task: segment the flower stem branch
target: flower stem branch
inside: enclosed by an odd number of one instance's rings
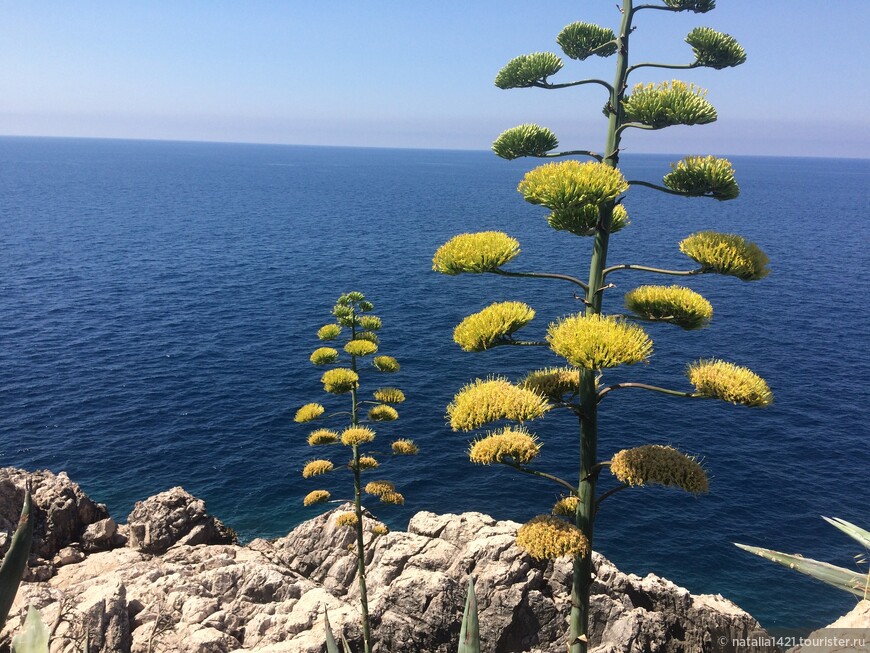
[[[495,269],[494,273],[504,276],[516,277],[539,278],[545,278],[565,280],[580,286],[585,291],[589,290],[587,284],[574,277],[567,275],[552,273],[518,272],[510,272],[499,269]]]
[[[524,473],[532,475],[552,481],[568,489],[572,494],[576,494],[576,488],[566,481],[556,476],[543,472],[525,467],[517,463],[504,462],[506,463],[503,463]]]
[[[603,272],[604,278],[612,272],[620,270],[635,270],[677,276],[693,276],[706,273],[706,269],[702,268],[686,271],[663,269],[653,267],[631,264],[620,264],[606,268]]]
[[[626,388],[638,388],[665,394],[687,398],[702,398],[705,396],[696,393],[672,390],[644,383],[630,382],[618,383],[601,389],[598,393],[598,399],[599,403],[609,392],[619,389]]]

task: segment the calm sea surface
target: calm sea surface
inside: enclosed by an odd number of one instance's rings
[[[559,361],[545,349],[502,349],[466,355],[452,342],[451,331],[461,318],[496,300],[527,300],[539,313],[527,333],[536,340],[552,319],[580,310],[571,286],[558,281],[439,275],[429,270],[434,249],[458,232],[498,229],[519,238],[523,250],[512,269],[571,273],[585,278],[591,241],[548,229],[544,209],[524,203],[514,187],[532,162],[504,162],[490,153],[49,139],[1,138],[0,143],[0,464],[65,471],[122,521],[135,501],[178,484],[206,500],[211,511],[248,538],[281,536],[307,516],[300,499],[321,484],[298,474],[313,453],[305,442],[309,429],[292,422],[296,407],[325,397],[309,356],[337,295],[356,288],[369,295],[382,319],[381,350],[399,358],[403,370],[389,380],[409,395],[398,422],[382,429],[384,436],[413,436],[424,452],[418,457],[383,461],[380,477],[393,478],[407,499],[406,507],[372,506],[392,527],[403,528],[413,511],[480,511],[520,521],[547,511],[558,494],[550,485],[505,469],[472,466],[465,455],[469,437],[445,427],[445,406],[465,381],[491,373],[515,376]],[[776,405],[756,410],[626,390],[602,402],[601,455],[645,443],[669,443],[701,457],[712,476],[711,493],[698,499],[658,488],[626,491],[605,502],[596,531],[596,547],[626,572],[662,574],[695,592],[723,593],[772,628],[812,628],[828,622],[854,605],[851,596],[735,549],[736,541],[796,552],[853,568],[860,546],[823,522],[819,515],[836,516],[870,527],[870,444],[867,425],[870,274],[867,221],[870,161],[733,157],[742,192],[737,201],[686,200],[638,187],[625,200],[633,225],[613,237],[609,261],[690,269],[675,244],[701,228],[740,233],[763,247],[771,259],[771,276],[757,284],[710,275],[688,281],[714,304],[714,324],[705,330],[687,333],[666,324],[647,327],[656,345],[651,364],[607,373],[606,381],[635,380],[689,390],[682,369],[696,358],[716,356],[750,367],[770,381]],[[573,479],[577,449],[575,420],[552,415],[532,425],[544,442],[541,467]],[[628,178],[659,181],[674,157],[636,155],[623,160]],[[675,278],[619,271],[604,308],[619,313],[622,293],[641,283],[673,283]],[[347,496],[347,477],[334,477],[333,495]]]

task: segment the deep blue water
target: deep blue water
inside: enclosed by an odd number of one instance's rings
[[[415,510],[485,512],[521,521],[548,510],[558,492],[513,470],[474,467],[465,458],[468,437],[445,427],[444,408],[461,384],[490,372],[512,375],[559,362],[546,349],[502,349],[467,355],[452,343],[451,330],[462,317],[496,300],[527,300],[539,313],[528,334],[541,336],[548,321],[580,309],[564,282],[467,276],[447,277],[430,272],[432,252],[459,231],[503,230],[520,239],[523,251],[514,269],[571,272],[585,279],[590,241],[548,229],[542,208],[526,205],[514,188],[530,162],[504,162],[488,153],[50,139],[1,138],[0,143],[0,464],[66,471],[122,520],[135,501],[178,484],[206,499],[210,510],[247,537],[283,535],[307,515],[300,498],[319,484],[298,474],[312,453],[305,440],[309,429],[291,421],[298,405],[323,399],[318,373],[307,360],[337,295],[355,288],[367,293],[384,321],[381,350],[399,357],[403,371],[389,379],[409,395],[400,419],[383,434],[413,436],[424,451],[420,457],[384,461],[381,477],[394,477],[408,501],[404,508],[375,506],[377,514],[400,529]],[[689,361],[715,355],[750,367],[766,378],[777,396],[774,407],[755,410],[627,390],[610,396],[601,409],[602,456],[641,443],[669,443],[702,457],[713,478],[710,495],[697,499],[661,489],[626,491],[608,500],[597,525],[596,547],[627,572],[662,574],[696,592],[723,593],[771,627],[808,629],[828,622],[854,605],[849,596],[733,548],[735,540],[851,565],[859,546],[819,519],[829,514],[868,526],[868,392],[868,161],[733,157],[743,194],[733,203],[677,198],[639,187],[626,200],[633,224],[612,239],[610,261],[688,268],[675,243],[700,228],[739,233],[763,246],[771,259],[772,275],[757,284],[711,275],[689,281],[715,305],[714,325],[695,333],[660,324],[647,328],[657,347],[650,365],[607,373],[606,380],[635,380],[688,389],[682,371]],[[552,415],[533,425],[545,444],[541,467],[572,478],[576,453],[575,420]],[[636,155],[623,160],[629,177],[658,181],[674,157]],[[641,283],[674,283],[674,278],[619,272],[604,307],[618,313],[623,292]]]

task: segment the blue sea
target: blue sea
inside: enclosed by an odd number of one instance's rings
[[[469,434],[453,433],[445,423],[445,408],[455,391],[474,377],[497,373],[513,377],[560,361],[545,348],[505,348],[469,355],[452,343],[452,329],[464,316],[498,300],[525,300],[538,311],[527,336],[538,340],[550,321],[581,309],[565,282],[468,275],[449,278],[430,271],[436,247],[461,231],[503,230],[520,240],[523,251],[511,269],[570,273],[585,279],[591,241],[547,228],[544,209],[524,203],[515,186],[534,161],[505,162],[486,152],[370,149],[0,137],[0,464],[65,471],[122,521],[137,500],[181,484],[245,538],[281,536],[312,513],[301,505],[302,496],[324,484],[301,478],[300,469],[315,453],[305,443],[309,429],[292,421],[300,404],[324,400],[318,371],[307,359],[338,295],[351,289],[365,292],[382,318],[381,352],[397,356],[403,369],[387,381],[407,392],[399,421],[380,429],[382,440],[412,436],[423,451],[418,458],[383,459],[379,477],[394,479],[408,501],[404,507],[371,505],[393,528],[403,528],[414,511],[479,511],[520,521],[550,510],[559,488],[508,469],[473,466],[466,457]],[[732,157],[742,192],[737,201],[688,200],[637,187],[625,200],[633,224],[612,238],[609,262],[690,269],[676,244],[691,232],[708,229],[742,234],[769,253],[772,274],[759,283],[706,274],[686,282],[715,305],[712,326],[690,333],[666,324],[647,326],[656,348],[650,364],[606,373],[604,381],[633,380],[689,390],[683,371],[693,359],[715,356],[750,367],[769,381],[776,403],[768,409],[748,409],[712,401],[690,401],[631,389],[612,394],[601,404],[601,456],[644,443],[669,443],[702,458],[712,478],[710,495],[694,498],[663,489],[634,489],[606,500],[596,528],[596,548],[627,572],[661,574],[695,592],[721,593],[752,613],[769,629],[810,629],[827,623],[854,606],[853,597],[734,548],[734,541],[775,548],[855,568],[859,545],[826,524],[819,515],[836,516],[870,527],[868,407],[870,270],[868,255],[868,160]],[[576,419],[552,414],[532,425],[544,443],[540,468],[575,479],[577,457]],[[623,293],[640,284],[679,282],[676,278],[624,271],[612,274],[604,310],[620,313]],[[628,178],[658,181],[679,156],[636,155],[623,158]],[[347,476],[336,475],[327,486],[336,497],[349,496]],[[363,377],[364,389],[385,381],[374,373]]]

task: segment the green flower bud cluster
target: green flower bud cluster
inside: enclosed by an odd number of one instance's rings
[[[678,80],[657,84],[637,84],[623,101],[624,118],[629,122],[639,123],[655,129],[676,125],[692,125],[713,123],[717,118],[716,109],[705,99],[706,91],[692,84],[687,84]]]
[[[557,55],[547,52],[538,52],[527,55],[521,55],[509,61],[496,76],[495,85],[502,89],[531,87],[537,83],[542,83],[550,76],[558,72],[563,66],[563,62]]]
[[[664,4],[675,11],[691,11],[695,13],[705,13],[714,9],[716,5],[715,0],[664,0]]]
[[[588,204],[569,209],[553,211],[548,217],[548,225],[556,230],[569,232],[579,236],[593,236],[597,233],[599,222],[599,210],[597,205]],[[613,207],[610,230],[610,234],[621,230],[630,223],[627,211],[621,203]]]
[[[739,187],[734,177],[734,170],[729,160],[712,156],[687,156],[683,160],[671,165],[672,171],[663,178],[663,183],[672,190],[692,196],[708,196],[723,201],[737,198],[739,194]]]
[[[669,287],[648,285],[640,287],[626,294],[625,299],[625,308],[646,319],[667,321],[687,329],[696,329],[706,326],[711,321],[713,310],[712,305],[702,296],[693,290],[677,285],[673,285]]]
[[[508,160],[512,160],[521,157],[541,157],[558,146],[558,139],[552,131],[534,124],[523,124],[505,131],[493,142],[492,149],[497,156]]]
[[[479,273],[492,272],[514,259],[520,253],[519,242],[502,232],[488,231],[476,233],[466,233],[455,236],[437,250],[433,258],[433,270],[448,275],[455,275],[463,273]]]
[[[615,35],[612,29],[601,27],[597,25],[581,22],[575,22],[565,27],[557,37],[557,42],[568,57],[577,60],[584,60],[593,54],[603,57],[607,57],[616,53],[618,49]]]
[[[759,280],[767,276],[769,272],[768,264],[769,260],[765,253],[755,244],[747,241],[739,235],[704,231],[690,235],[679,244],[680,251],[699,263],[704,269],[721,274],[734,276],[745,281]]]
[[[610,467],[611,473],[620,481],[631,486],[658,485],[681,488],[687,492],[695,494],[707,493],[709,487],[707,475],[695,458],[682,453],[670,446],[656,445],[646,445],[623,450],[614,455]]]
[[[732,36],[706,27],[698,27],[691,31],[684,40],[693,48],[697,65],[719,69],[740,65],[746,61],[746,52]]]

